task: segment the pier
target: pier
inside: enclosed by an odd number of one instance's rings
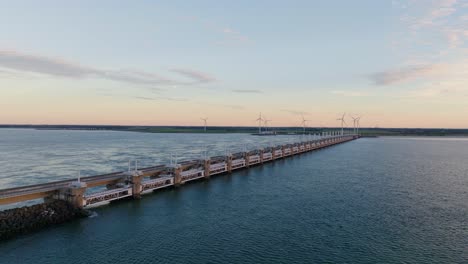
[[[53,200],[63,200],[78,208],[94,207],[108,203],[112,201],[127,198],[139,199],[143,195],[150,193],[156,190],[173,186],[178,187],[187,182],[202,179],[207,179],[213,176],[261,165],[265,163],[324,148],[360,138],[357,134],[345,135],[338,133],[324,135],[318,139],[287,144],[235,153],[223,156],[208,157],[203,159],[189,160],[173,164],[156,166],[119,172],[100,175],[83,177],[76,179],[65,180],[0,190],[0,205],[10,204],[43,198],[45,202]],[[102,187],[100,191],[88,194],[87,190],[94,187]]]

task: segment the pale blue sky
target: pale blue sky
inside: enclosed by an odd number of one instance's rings
[[[260,110],[281,125],[293,125],[299,121],[296,112],[304,112],[313,125],[336,125],[336,116],[343,112],[367,115],[368,126],[467,127],[467,122],[459,123],[460,112],[468,113],[466,47],[465,41],[468,37],[468,2],[454,0],[330,1],[17,1],[0,1],[0,104],[14,112],[0,114],[0,123],[44,123],[199,124],[199,116],[209,116],[213,125],[249,125]],[[124,104],[126,111],[116,115]],[[82,105],[89,110],[77,111]],[[434,123],[433,115],[441,119]],[[150,119],[148,111],[155,114]]]

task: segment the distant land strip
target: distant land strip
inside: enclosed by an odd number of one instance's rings
[[[253,134],[258,132],[258,127],[228,126],[209,126],[205,132],[203,126],[143,126],[97,125],[39,125],[17,124],[0,124],[0,128],[20,128],[44,130],[102,130],[121,131],[134,132],[155,133],[248,133]],[[468,136],[468,129],[453,129],[431,128],[360,128],[360,134],[365,137],[386,136]],[[268,127],[267,130],[272,131],[279,135],[304,135],[302,127]],[[339,130],[339,127],[308,127],[305,134],[316,134],[332,130]],[[346,128],[346,131],[352,131],[352,128]]]

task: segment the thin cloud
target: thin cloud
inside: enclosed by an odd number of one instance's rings
[[[457,10],[454,8],[450,8],[445,7],[437,9],[436,9],[431,12],[431,18],[432,20],[448,16],[455,12]]]
[[[461,96],[468,94],[468,89],[465,85],[467,78],[461,78],[463,79],[458,79],[446,81],[441,81],[432,83],[420,88],[407,92],[401,97],[406,98],[422,98],[439,97],[443,96],[448,97],[457,97]]]
[[[445,35],[449,46],[449,48],[453,49],[458,47],[462,45],[465,41],[465,40],[468,36],[468,30],[464,29],[445,29],[442,31]]]
[[[20,77],[18,73],[18,72],[13,71],[1,70],[0,68],[0,76],[6,78],[15,78],[15,79],[19,77]]]
[[[427,58],[440,58],[449,54],[460,52],[460,48],[467,41],[468,37],[464,32],[466,27],[464,24],[465,12],[460,12],[464,5],[464,1],[454,0],[445,0],[417,1],[413,0],[411,1],[404,1],[404,5],[399,8],[404,12],[400,19],[408,28],[410,32],[403,37],[398,35],[398,40],[412,48],[413,48],[415,56]],[[445,36],[445,45],[441,45],[434,43],[434,36],[441,35]],[[422,45],[433,48],[428,51],[428,49],[418,49]],[[394,51],[402,50],[400,47]],[[462,21],[457,23],[454,21]]]
[[[98,75],[102,73],[95,69],[68,62],[60,59],[54,59],[38,55],[23,54],[13,51],[0,51],[0,67],[7,68],[12,70],[29,72],[43,74],[74,78],[83,78],[90,75]]]
[[[232,92],[239,93],[254,93],[258,94],[263,93],[263,91],[254,89],[234,89],[236,90],[232,90]]]
[[[161,78],[156,75],[152,74],[133,71],[117,70],[119,71],[103,71],[98,75],[96,77],[102,78],[114,81],[130,83],[134,84],[151,85],[165,85],[182,84],[175,80],[170,80],[165,78]]]
[[[156,74],[142,71],[132,70],[107,70],[86,66],[56,58],[30,54],[21,53],[14,51],[4,51],[0,50],[0,68],[11,70],[17,72],[41,74],[51,76],[77,79],[94,78],[98,78],[134,84],[149,85],[190,85],[200,83],[214,82],[217,79],[204,73],[188,69],[177,69],[172,71],[189,79],[189,81],[184,81],[166,78]]]
[[[242,44],[251,42],[249,38],[246,36],[230,28],[224,28],[222,31],[226,39],[225,41],[218,42],[218,44],[234,44],[238,43]]]
[[[182,69],[178,68],[180,69],[171,69],[172,72],[175,72],[185,76],[191,79],[201,83],[205,83],[217,81],[216,80],[214,77],[202,72],[197,71],[188,69]]]
[[[374,73],[369,76],[370,80],[374,82],[377,85],[388,85],[405,81],[413,79],[425,74],[433,70],[433,65],[425,65],[421,66],[415,66],[381,72]]]
[[[156,99],[155,98],[147,97],[139,96],[135,96],[132,98],[143,100],[148,100],[152,101]]]
[[[418,30],[425,27],[432,27],[436,26],[440,24],[440,20],[447,17],[452,15],[457,11],[455,7],[457,4],[457,0],[437,0],[439,1],[434,1],[424,16],[418,18],[410,19],[412,22],[411,28],[414,30]],[[420,9],[421,7],[417,8]]]

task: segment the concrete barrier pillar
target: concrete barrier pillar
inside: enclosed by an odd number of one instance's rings
[[[263,154],[264,152],[264,150],[262,149],[259,150],[260,159],[260,163],[263,164],[264,160]]]
[[[245,163],[247,168],[251,167],[250,166],[250,154],[247,152],[245,152],[244,155]]]
[[[203,164],[204,170],[204,176],[205,178],[209,178],[210,176],[210,170],[211,160],[209,159],[205,159],[204,162],[204,166]]]
[[[228,155],[227,157],[226,155],[227,171],[229,173],[233,172],[232,171],[232,155]]]
[[[84,205],[85,200],[84,199],[84,195],[86,191],[86,187],[82,187],[78,188],[71,188],[70,191],[71,197],[71,201],[73,205],[79,208],[82,208]]]
[[[142,186],[141,182],[142,184],[143,176],[141,175],[133,175],[131,176],[132,186],[132,192],[133,198],[137,199],[141,198]]]
[[[179,166],[174,166],[173,168],[174,182],[174,186],[178,187],[182,184],[184,183],[182,183],[181,174],[181,167]]]
[[[73,182],[70,186],[65,188],[61,190],[59,196],[56,198],[66,201],[76,208],[83,208],[85,204],[85,200],[84,197],[86,190],[87,186],[86,183],[82,182]]]

